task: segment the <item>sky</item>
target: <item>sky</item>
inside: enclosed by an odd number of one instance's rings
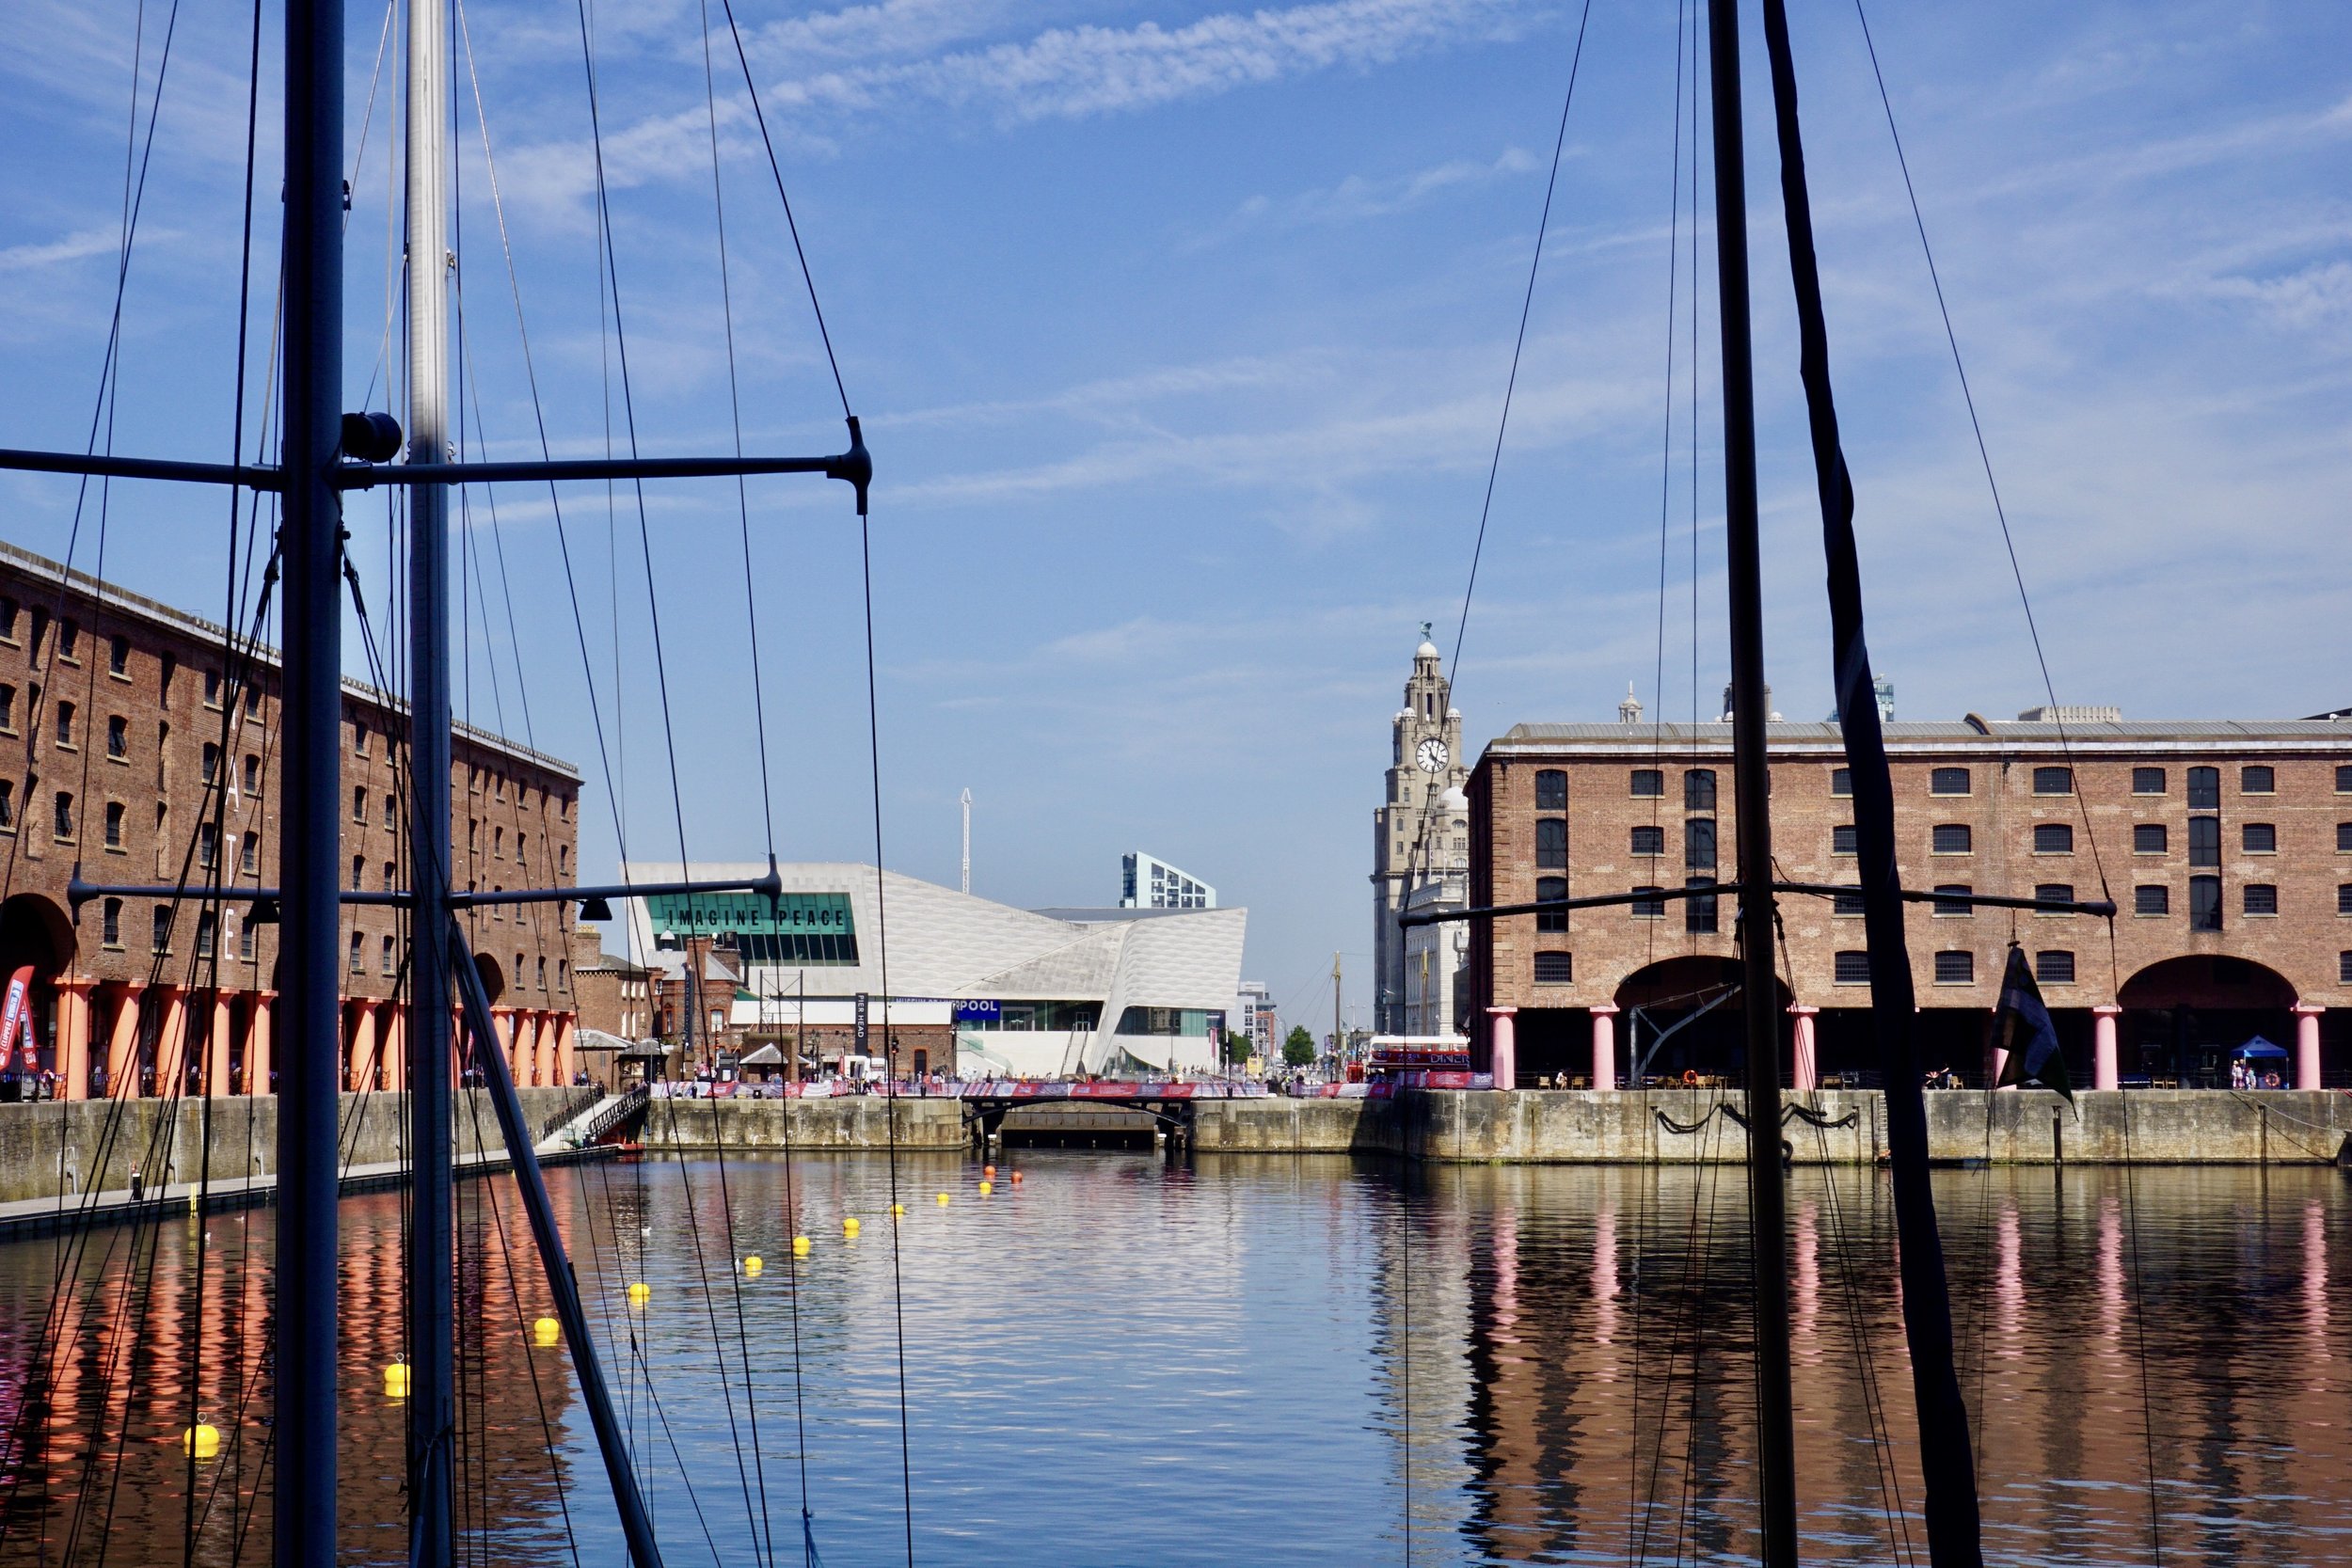
[[[825,452],[842,445],[841,404],[779,202],[772,146],[849,397],[876,459],[869,555],[882,856],[896,870],[954,883],[961,790],[973,793],[973,891],[1025,907],[1114,903],[1122,851],[1157,853],[1250,909],[1247,969],[1295,1021],[1327,1020],[1332,953],[1362,1017],[1370,950],[1371,816],[1419,624],[1437,623],[1471,753],[1516,722],[1610,719],[1629,682],[1653,712],[1714,714],[1724,676],[1711,183],[1701,183],[1694,389],[1687,17],[1661,0],[1273,0],[1254,9],[1166,0],[898,0],[822,8],[725,0],[474,0],[463,8],[454,123],[467,450],[508,456],[616,451]],[[2059,702],[2116,704],[2131,718],[2295,717],[2352,703],[2344,523],[2352,499],[2352,10],[2337,2],[1874,3],[1867,20],[2016,553],[2012,572],[1854,6],[1791,8],[1824,288],[1877,660],[1903,719],[2011,714],[2044,699],[2016,578],[2024,579]],[[861,531],[841,484],[782,478],[566,492],[489,491],[465,515],[463,709],[580,768],[583,872],[680,852],[697,860],[875,858]],[[105,432],[117,451],[225,459],[234,439],[251,12],[161,0],[14,0],[0,36],[0,445],[78,449],[90,437],[114,308],[128,185],[138,207]],[[1756,10],[1746,57],[1770,678],[1790,718],[1830,711],[1826,614]],[[227,499],[135,483],[80,507],[71,481],[0,476],[0,536],[107,578],[217,620],[229,591]],[[378,6],[349,8],[347,406],[397,407],[399,40]],[[275,281],[276,4],[264,9],[244,444],[257,451]],[[372,631],[395,643],[403,608],[388,500],[367,498],[347,515]],[[1534,293],[1529,269],[1573,68],[1576,77]],[[1496,440],[1524,299],[1529,312],[1507,432]]]

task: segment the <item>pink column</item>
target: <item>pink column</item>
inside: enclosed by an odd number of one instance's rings
[[[2326,1009],[2318,1005],[2298,1003],[2293,1008],[2296,1022],[2296,1086],[2298,1090],[2318,1091],[2321,1087],[2320,1020]]]
[[[70,1101],[82,1101],[87,1098],[91,1024],[91,981],[60,979],[55,983],[58,1001],[55,1067],[60,1078],[59,1098]]]
[[[1516,1009],[1510,1006],[1487,1008],[1490,1023],[1490,1064],[1496,1087],[1507,1089],[1516,1086],[1515,1019]]]
[[[1791,1092],[1812,1092],[1818,1085],[1816,1020],[1820,1011],[1818,1007],[1791,1003],[1788,1009],[1793,1020]]]
[[[408,1087],[406,1061],[406,1006],[399,1003],[387,1003],[383,1009],[384,1017],[381,1028],[384,1069],[383,1083],[392,1092],[405,1092]]]
[[[2122,1008],[2113,1005],[2104,1005],[2092,1007],[2094,1018],[2094,1089],[2110,1090],[2119,1088],[2120,1083],[2117,1034],[2117,1021]]]
[[[139,1093],[137,1068],[137,1037],[141,1007],[142,983],[129,982],[120,985],[109,1034],[106,1066],[106,1093],[111,1098],[133,1098]]]
[[[1613,1029],[1613,1019],[1620,1009],[1613,1003],[1603,1003],[1591,1007],[1592,1051],[1591,1087],[1596,1090],[1614,1090],[1617,1086]]]
[[[558,1083],[555,1075],[555,1053],[556,1041],[554,1022],[550,1014],[543,1010],[533,1013],[533,1050],[532,1054],[534,1082],[544,1086]]]
[[[377,1004],[367,1000],[353,1000],[349,1005],[355,1013],[350,1036],[348,1070],[343,1087],[351,1093],[376,1088],[378,1064],[375,1059],[375,1029]]]
[[[272,1017],[276,995],[274,991],[262,990],[249,993],[248,1034],[245,1055],[246,1073],[246,1093],[252,1095],[268,1095],[276,1093],[271,1080],[272,1035]]]
[[[186,991],[179,987],[164,986],[165,1002],[156,1048],[155,1093],[159,1098],[184,1092],[186,1036]]]
[[[1987,1084],[1989,1087],[1998,1086],[2009,1057],[2009,1053],[1994,1044],[1997,1019],[1988,1018],[1986,1025],[1986,1040]]]
[[[215,989],[212,993],[212,1018],[204,1057],[203,1081],[204,1090],[208,1095],[226,1096],[235,1091],[230,1078],[230,992]]]
[[[577,1070],[576,1049],[576,1016],[569,1013],[558,1014],[556,1022],[556,1044],[555,1053],[557,1082],[565,1085],[572,1083]]]

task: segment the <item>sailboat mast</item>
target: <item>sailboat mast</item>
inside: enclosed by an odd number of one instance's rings
[[[1753,1308],[1764,1564],[1769,1568],[1792,1568],[1797,1560],[1778,1036],[1775,942],[1760,562],[1737,0],[1709,0],[1708,12],[1724,417],[1724,471],[1741,998],[1745,1025]]]
[[[410,1143],[415,1176],[408,1262],[410,1561],[414,1568],[448,1568],[453,1547],[453,1454],[454,1428],[451,932],[446,899],[452,886],[448,487],[426,483],[412,487],[410,508],[410,863],[416,900],[411,927]],[[449,377],[447,198],[449,75],[447,0],[409,0],[406,111],[406,270],[409,462],[424,465],[450,461],[447,414]]]
[[[280,1568],[306,1568],[337,1560],[338,1095],[340,1087],[339,863],[341,857],[341,504],[329,474],[341,448],[342,296],[343,0],[291,0],[286,8],[283,197],[282,672],[280,1034],[276,1270],[274,1559]]]

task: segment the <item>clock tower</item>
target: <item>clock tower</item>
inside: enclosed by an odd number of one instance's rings
[[[1462,900],[1468,863],[1467,800],[1462,791],[1470,772],[1462,753],[1461,715],[1450,705],[1450,682],[1441,671],[1441,657],[1424,622],[1401,707],[1392,720],[1392,746],[1383,805],[1375,809],[1373,882],[1375,922],[1374,976],[1375,1029],[1383,1033],[1443,1033],[1452,1029],[1451,1006],[1406,1006],[1425,987],[1408,987],[1406,943],[1396,921],[1408,899],[1423,908],[1431,898]],[[1447,964],[1441,989],[1451,996],[1451,966]]]

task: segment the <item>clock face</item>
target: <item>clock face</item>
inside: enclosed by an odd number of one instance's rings
[[[1416,751],[1417,764],[1422,770],[1434,775],[1444,770],[1448,761],[1448,750],[1441,740],[1432,737],[1422,741]]]

